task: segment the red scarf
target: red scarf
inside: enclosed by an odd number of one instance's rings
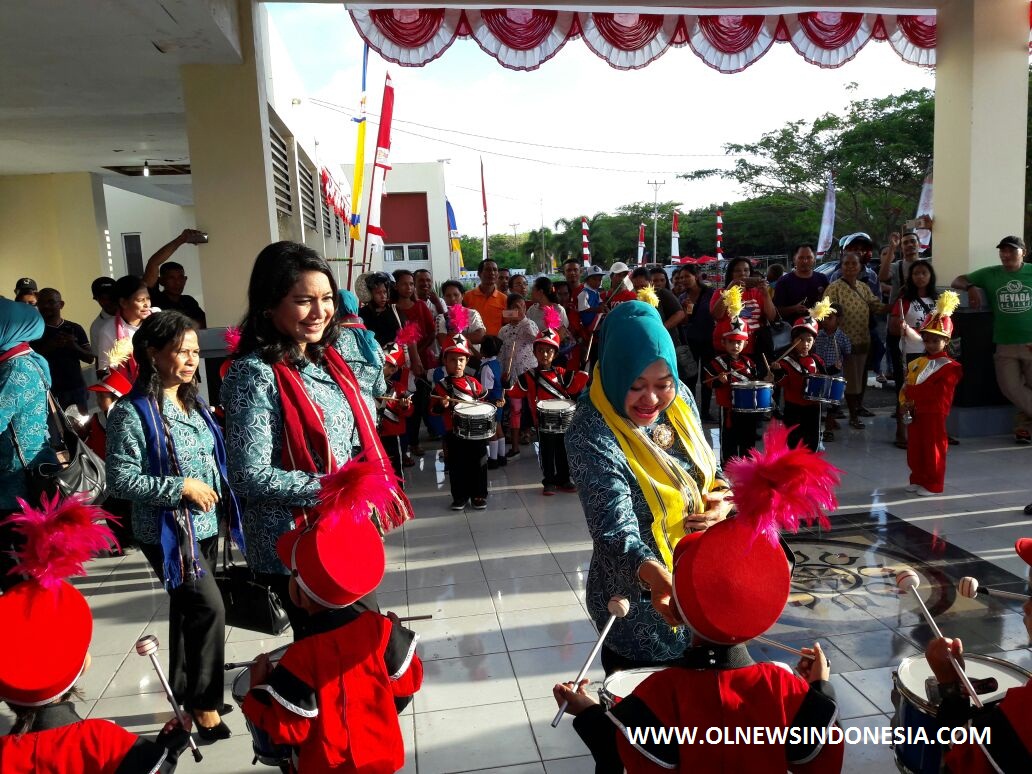
[[[0,354],[0,364],[15,357],[29,353],[32,351],[30,346],[27,342],[23,342]]]
[[[334,457],[326,429],[322,410],[312,399],[306,390],[298,369],[280,363],[272,366],[278,388],[283,419],[283,441],[282,464],[286,470],[298,470],[316,474],[334,473],[340,466]],[[376,424],[362,395],[358,381],[340,353],[331,347],[324,351],[326,369],[343,394],[352,413],[359,436],[362,452],[360,457],[372,462],[379,462],[390,480],[395,480],[392,468],[376,430]],[[399,487],[394,486],[394,503],[390,513],[379,513],[380,526],[384,531],[399,526],[412,516],[412,505]],[[309,522],[307,508],[294,508],[296,526]]]

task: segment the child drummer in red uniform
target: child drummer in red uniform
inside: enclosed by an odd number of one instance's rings
[[[483,401],[487,396],[487,391],[476,378],[463,374],[470,354],[466,337],[460,333],[451,337],[450,344],[444,348],[442,355],[446,376],[435,384],[431,397],[430,414],[443,415],[446,432],[445,445],[449,469],[449,480],[452,498],[451,510],[462,511],[469,500],[475,510],[486,510],[488,492],[487,485],[487,440],[472,440],[458,437],[454,432],[454,406],[459,403]]]
[[[962,375],[962,366],[948,356],[946,349],[953,332],[952,314],[960,300],[953,291],[944,291],[937,300],[936,310],[921,329],[920,336],[924,343],[926,355],[913,361],[908,365],[906,379],[899,398],[902,407],[912,418],[908,436],[907,457],[911,473],[907,490],[925,496],[943,492],[948,446],[946,420],[951,407],[956,386]],[[914,336],[913,330],[905,325],[903,336]]]
[[[563,433],[541,432],[538,411],[538,402],[544,400],[571,400],[583,389],[590,377],[585,371],[570,371],[552,364],[560,348],[558,332],[551,328],[545,328],[536,338],[533,349],[538,365],[518,377],[514,385],[507,390],[508,395],[515,398],[528,398],[532,421],[538,432],[543,480],[543,495],[552,496],[557,490],[570,493],[577,491],[570,478]]]
[[[405,351],[397,344],[391,341],[384,349],[384,372],[387,388],[385,395],[378,399],[378,432],[386,453],[400,482],[404,485],[403,458],[401,439],[407,432],[407,418],[413,414],[414,407],[411,401],[411,393],[406,389],[408,380],[409,369],[405,367]]]
[[[553,692],[557,703],[568,702],[568,712],[576,716],[573,725],[594,756],[597,774],[653,774],[665,769],[686,772],[805,772],[813,774],[840,772],[844,745],[826,743],[826,732],[836,723],[837,711],[828,662],[818,644],[806,650],[794,673],[780,663],[754,663],[745,644],[775,623],[789,598],[794,554],[780,538],[781,527],[792,529],[803,519],[816,518],[827,524],[826,513],[837,505],[831,489],[838,481],[838,471],[804,448],[788,450],[786,429],[774,421],[764,437],[764,453],[732,461],[723,469],[734,486],[738,515],[680,539],[673,556],[673,605],[692,632],[692,643],[677,664],[649,676],[608,712],[584,691],[588,681],[555,685]],[[796,742],[747,744],[735,743],[736,733],[759,727],[798,735]],[[669,729],[697,729],[697,743],[691,744],[655,735]],[[713,731],[732,736],[722,744],[713,739]]]
[[[382,540],[370,517],[369,503],[364,500],[348,509],[327,509],[314,523],[284,534],[277,543],[277,554],[291,573],[289,592],[292,602],[311,615],[304,638],[291,644],[275,666],[264,653],[251,668],[250,689],[243,702],[243,711],[249,720],[268,734],[274,744],[293,746],[295,771],[305,774],[390,774],[404,767],[404,744],[397,714],[422,684],[422,665],[415,651],[417,636],[389,617],[353,604],[376,588],[384,574],[385,556]],[[374,482],[362,486],[363,497],[375,502]]]
[[[711,385],[720,411],[721,446],[721,463],[733,457],[743,456],[756,445],[758,414],[733,411],[732,385],[755,381],[757,377],[756,366],[750,358],[743,353],[750,339],[747,324],[739,316],[742,310],[741,288],[735,287],[728,290],[724,296],[730,319],[729,328],[722,336],[725,353],[714,358],[703,370],[705,381]]]
[[[783,389],[784,401],[784,424],[790,428],[789,443],[793,445],[801,442],[812,451],[817,452],[820,444],[822,424],[822,402],[808,399],[805,391],[807,375],[826,374],[826,368],[820,357],[812,352],[819,333],[818,324],[832,311],[830,300],[822,300],[803,317],[795,321],[791,331],[792,343],[789,349],[772,367],[776,381]]]
[[[6,702],[16,715],[13,731],[0,737],[0,774],[78,774],[146,772],[165,774],[174,770],[179,756],[188,744],[188,734],[174,721],[167,724],[155,743],[144,739],[105,719],[80,719],[72,701],[76,684],[91,664],[88,652],[93,630],[93,618],[85,597],[64,578],[84,574],[83,564],[114,540],[109,528],[98,523],[108,514],[71,497],[61,502],[44,500],[41,509],[31,508],[22,500],[23,511],[9,516],[25,539],[14,571],[27,578],[0,595],[0,625],[5,633],[0,639],[0,701]]]

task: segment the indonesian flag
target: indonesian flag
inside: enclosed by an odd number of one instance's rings
[[[934,219],[933,202],[933,175],[930,170],[924,180],[916,216],[919,223],[916,231],[920,244],[921,251],[927,250],[930,244],[932,235],[931,229],[923,226]]]
[[[389,169],[390,138],[394,99],[394,92],[390,75],[386,75],[373,170],[370,185],[370,193],[367,223],[367,235],[366,246],[369,251],[383,251],[385,235],[380,225],[381,206],[386,174]]]
[[[816,254],[818,261],[830,250],[834,237],[834,233],[836,206],[836,196],[833,174],[829,172],[827,177],[825,202],[824,204],[821,225]]]
[[[645,224],[641,222],[639,229],[639,233],[637,251],[637,262],[639,266],[643,265],[643,261],[645,245]]]
[[[670,253],[671,259],[671,264],[680,264],[679,245],[678,212],[674,209],[673,216],[671,242],[671,249]]]
[[[587,218],[582,216],[582,252],[583,264],[585,268],[591,265],[591,260],[589,239],[588,220]]]

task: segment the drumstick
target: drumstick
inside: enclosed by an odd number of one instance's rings
[[[957,587],[961,596],[974,599],[979,592],[986,595],[1025,602],[1029,600],[1029,596],[1024,594],[994,589],[987,587],[980,586],[978,580],[969,576],[965,576],[959,581]]]
[[[773,365],[776,365],[795,350],[799,344],[801,340],[800,338],[797,338],[792,344],[788,350],[775,360],[773,364],[770,364],[769,368],[773,367]]]
[[[203,757],[188,729],[187,721],[182,710],[176,701],[156,655],[160,646],[155,635],[145,635],[136,642],[136,650],[139,655],[149,657],[152,664],[164,689],[167,698],[181,726],[188,734],[189,743],[195,762],[201,762]]]
[[[584,678],[589,668],[601,649],[604,640],[611,629],[617,618],[623,618],[629,613],[630,603],[625,597],[615,595],[610,600],[607,606],[610,616],[593,648],[573,683],[575,692],[580,683]],[[564,700],[560,707],[551,724],[554,729],[558,726],[568,706],[568,702]]]
[[[917,601],[923,616],[936,638],[943,638],[941,631],[936,624],[919,593],[918,588],[920,582],[916,572],[910,569],[899,571],[896,576],[896,586],[905,593],[909,590]],[[947,655],[951,664],[956,672],[969,696],[977,708],[982,708],[983,704],[963,669],[956,660],[952,652],[947,648]]]
[[[801,650],[784,644],[772,639],[761,636],[757,636],[752,639],[758,642],[792,653],[803,658],[814,660],[816,655],[805,653]]]
[[[257,660],[242,662],[229,662],[224,664],[224,671],[231,671],[235,669],[249,667],[257,663]],[[414,616],[401,617],[397,618],[400,623],[415,621],[431,620],[434,616],[431,614]]]

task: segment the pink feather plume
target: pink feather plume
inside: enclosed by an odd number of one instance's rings
[[[105,520],[115,518],[97,506],[87,504],[83,493],[66,498],[41,496],[40,508],[31,507],[25,500],[17,498],[22,510],[10,517],[10,521],[24,538],[26,543],[15,553],[16,565],[10,573],[30,577],[47,589],[55,588],[68,577],[86,575],[85,564],[97,554],[112,547],[118,547],[118,542]]]
[[[228,352],[232,354],[236,352],[239,346],[241,335],[241,331],[239,327],[235,326],[228,326],[224,333],[224,339]]]
[[[459,333],[464,332],[467,328],[469,324],[469,310],[463,304],[457,304],[448,309],[449,324],[452,330]]]
[[[558,310],[551,306],[547,306],[543,308],[543,321],[546,328],[554,330],[558,330],[561,326],[562,317]]]
[[[381,526],[385,531],[392,527],[398,526],[411,516],[411,506],[402,492],[401,485],[388,462],[366,461],[356,459],[348,462],[336,471],[322,477],[320,481],[321,488],[319,500],[322,519],[335,519],[349,518],[357,522],[371,517],[373,508],[378,513]],[[403,508],[407,511],[399,521],[399,508]]]
[[[780,422],[772,421],[763,436],[763,452],[753,448],[746,457],[731,460],[724,467],[724,471],[733,488],[737,516],[756,533],[776,544],[781,531],[797,532],[802,522],[811,524],[815,521],[825,528],[831,527],[827,514],[838,506],[834,488],[840,483],[841,471],[826,461],[825,456],[811,451],[800,443],[794,448],[788,446],[788,429]]]
[[[395,341],[398,345],[403,347],[416,344],[419,342],[422,337],[419,322],[412,321],[405,324],[396,336]]]

